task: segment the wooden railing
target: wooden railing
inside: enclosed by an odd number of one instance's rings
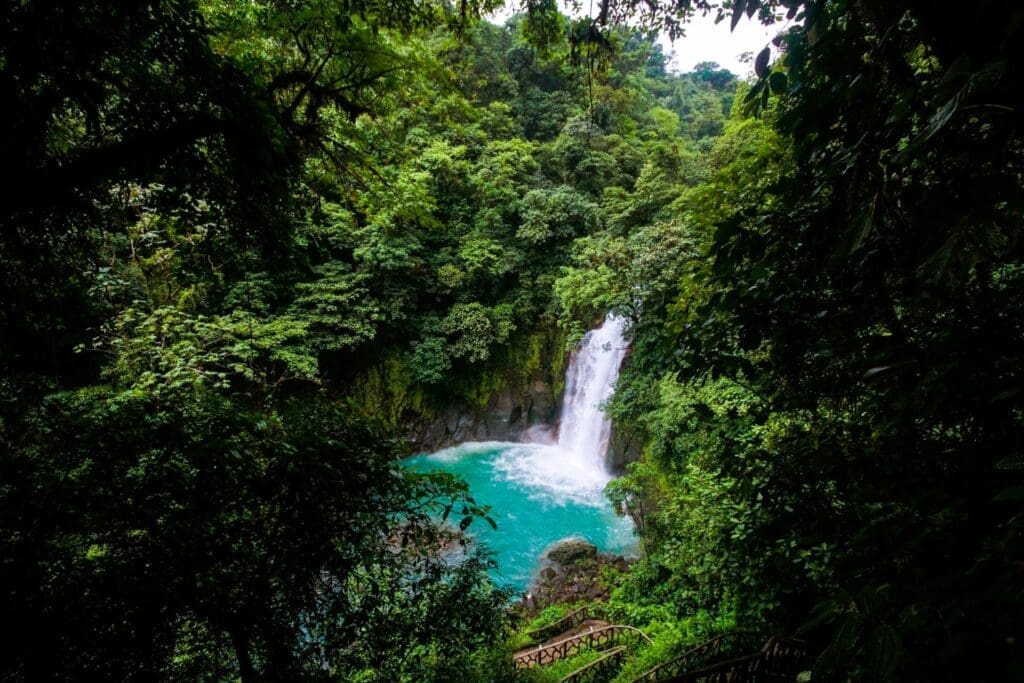
[[[697,681],[704,683],[758,683],[774,680],[792,680],[796,673],[808,662],[806,645],[803,641],[772,636],[758,652],[725,660],[667,678],[656,679],[665,683],[691,683]]]
[[[610,680],[619,669],[621,665],[621,661],[628,648],[623,645],[609,650],[600,657],[562,678],[560,683],[595,683]]]
[[[603,616],[602,612],[591,605],[586,605],[571,612],[549,625],[530,631],[526,635],[535,641],[542,642],[561,633],[568,631],[591,619],[596,619]]]
[[[513,659],[515,669],[523,669],[550,664],[576,655],[586,650],[614,647],[620,644],[632,644],[642,639],[649,643],[650,639],[638,629],[624,625],[609,625],[562,639],[558,641],[519,653]]]
[[[755,633],[736,631],[719,635],[691,649],[672,659],[663,662],[633,679],[633,683],[663,681],[698,667],[703,667],[728,655],[748,652],[757,646],[760,641]]]

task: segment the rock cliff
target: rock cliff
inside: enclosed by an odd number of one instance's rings
[[[540,377],[534,377],[522,382],[512,383],[496,393],[484,408],[480,409],[463,403],[455,402],[432,416],[419,416],[408,423],[406,436],[411,452],[429,452],[467,441],[518,441],[526,429],[537,424],[552,424],[558,414],[559,400],[550,382]]]

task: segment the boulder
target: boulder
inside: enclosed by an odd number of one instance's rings
[[[597,548],[593,544],[581,539],[569,539],[559,543],[547,551],[546,556],[552,562],[564,566],[574,565],[582,561],[595,559],[597,555]]]
[[[538,605],[573,604],[583,600],[590,602],[606,602],[609,598],[613,583],[602,579],[604,570],[609,569],[625,572],[629,571],[629,562],[621,556],[600,554],[593,545],[578,538],[561,541],[549,548],[541,558],[543,565],[535,579],[531,591]]]

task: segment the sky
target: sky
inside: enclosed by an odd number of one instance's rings
[[[719,24],[715,24],[714,12],[704,17],[698,12],[687,25],[686,35],[671,43],[666,36],[659,39],[667,55],[671,55],[670,70],[680,72],[690,72],[697,63],[706,61],[714,62],[744,78],[752,72],[753,64],[740,62],[739,57],[744,52],[757,53],[770,44],[771,39],[780,31],[782,24],[771,27],[765,27],[755,20],[742,19],[734,31],[730,31],[728,18]],[[489,20],[500,25],[513,13],[511,3],[501,10],[491,15]]]
[[[703,17],[698,12],[687,25],[686,35],[671,44],[665,36],[659,39],[667,54],[672,54],[671,71],[690,72],[697,63],[707,61],[716,62],[743,78],[753,72],[753,62],[741,63],[738,57],[745,52],[751,52],[755,55],[771,43],[772,38],[779,32],[781,25],[767,27],[754,20],[743,18],[732,32],[728,18],[716,25],[713,13]]]

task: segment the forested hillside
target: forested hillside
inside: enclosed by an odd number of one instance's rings
[[[728,630],[799,638],[804,680],[1013,680],[1024,677],[1022,565],[1024,301],[1022,294],[1024,11],[1008,0],[975,3],[814,0],[648,3],[606,0],[586,11],[530,0],[502,27],[485,20],[501,2],[204,0],[45,3],[29,0],[0,9],[0,489],[0,588],[10,633],[0,641],[4,679],[453,681],[548,680],[543,669],[514,670],[511,654],[526,627],[507,606],[518,596],[492,579],[493,559],[464,532],[493,523],[491,508],[453,475],[413,473],[398,461],[424,444],[410,439],[455,405],[482,412],[503,392],[540,381],[557,397],[568,353],[609,312],[625,319],[630,348],[606,413],[637,454],[607,495],[635,523],[641,551],[627,571],[605,571],[607,618],[648,634],[605,679],[626,681]],[[751,60],[754,74],[745,81],[711,63],[672,73],[657,33],[682,39],[695,12],[777,26],[779,37]],[[536,627],[568,610],[564,605],[533,620]]]

